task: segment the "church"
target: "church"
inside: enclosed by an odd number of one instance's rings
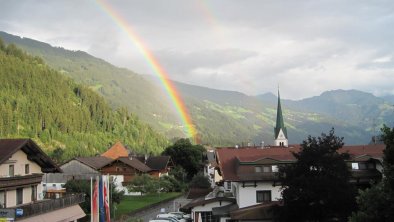
[[[301,147],[299,144],[291,145],[288,141],[288,136],[282,112],[280,96],[278,90],[278,98],[276,124],[274,128],[274,145],[254,147],[217,147],[212,156],[216,157],[209,164],[214,167],[214,172],[206,174],[211,177],[214,185],[213,191],[206,196],[195,199],[181,209],[191,213],[193,220],[198,222],[213,221],[272,221],[272,216],[270,210],[271,207],[279,203],[281,199],[281,187],[278,181],[277,173],[280,165],[295,163],[296,159],[293,154],[299,152]],[[376,181],[382,179],[382,169],[384,144],[376,144],[372,145],[343,146],[339,151],[341,153],[349,153],[350,157],[348,161],[348,165],[352,175],[350,182],[360,187],[368,186],[371,180]]]

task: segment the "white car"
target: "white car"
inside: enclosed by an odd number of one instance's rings
[[[172,214],[177,216],[178,219],[182,219],[182,218],[186,219],[190,218],[190,214],[186,214],[182,212],[178,211],[176,212],[170,212],[167,214]]]
[[[181,221],[177,219],[176,215],[171,214],[167,214],[163,213],[164,214],[159,214],[155,217],[158,219],[166,219],[174,222],[178,222]],[[184,222],[183,220],[182,222]]]
[[[152,219],[148,221],[151,222],[175,222],[171,220],[172,219],[166,218],[158,218],[156,219]]]

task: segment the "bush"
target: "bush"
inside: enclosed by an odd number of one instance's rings
[[[208,177],[203,175],[202,173],[198,173],[198,174],[194,176],[190,184],[190,187],[193,188],[204,188],[206,189],[211,187],[211,185]]]

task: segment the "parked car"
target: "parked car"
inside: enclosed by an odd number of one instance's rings
[[[155,218],[157,219],[152,219],[148,221],[150,222],[177,222],[177,221],[170,218]]]
[[[178,219],[184,218],[182,219],[188,219],[190,218],[190,214],[186,214],[183,212],[178,211],[176,212],[169,212],[168,214],[178,215],[177,216]]]
[[[163,214],[159,214],[155,217],[158,219],[167,219],[172,221],[175,222],[184,222],[184,220],[182,221],[182,219],[180,220],[177,219],[175,215],[166,213],[161,213]]]

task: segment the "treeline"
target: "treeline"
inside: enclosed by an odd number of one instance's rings
[[[114,111],[109,106],[99,95],[88,88],[77,84],[73,81],[47,66],[41,58],[28,55],[12,44],[6,46],[0,38],[0,137],[4,138],[21,137],[27,137],[32,138],[44,148],[50,154],[54,154],[58,159],[63,160],[77,156],[85,156],[94,155],[107,149],[110,145],[119,140],[137,152],[144,153],[160,153],[169,144],[165,137],[157,133],[149,126],[140,122],[138,118],[130,113],[126,108],[121,108]]]

